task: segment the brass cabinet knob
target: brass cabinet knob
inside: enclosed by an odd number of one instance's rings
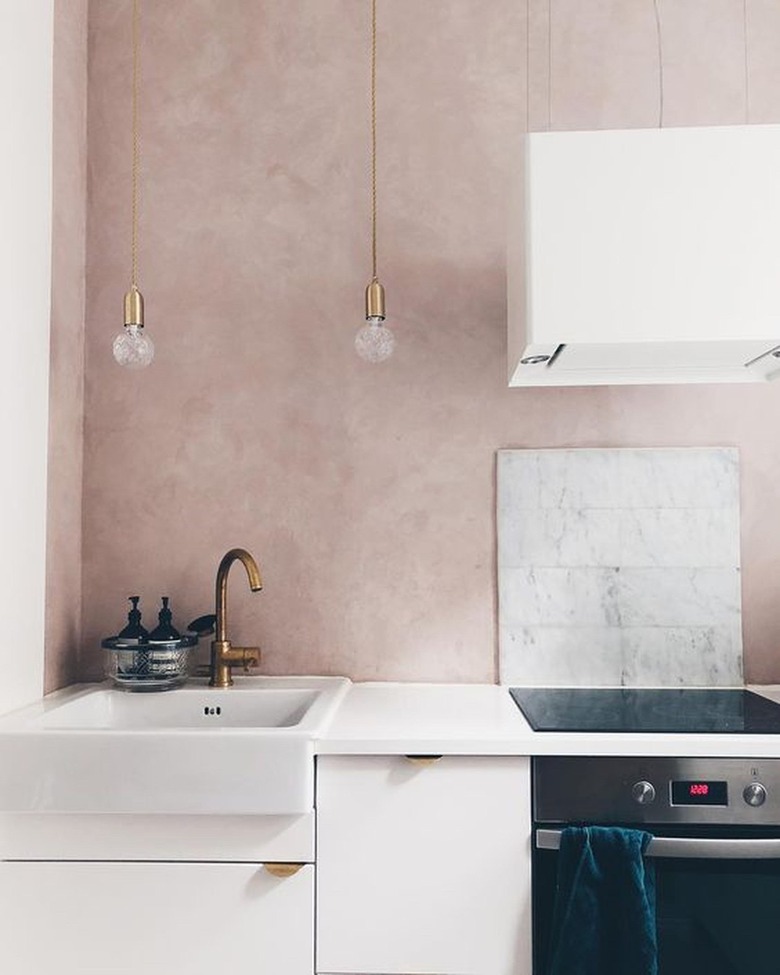
[[[264,863],[265,870],[274,877],[282,879],[288,878],[300,871],[305,864],[303,863]]]
[[[406,755],[405,758],[411,763],[422,766],[434,764],[442,759],[443,755],[416,755]]]

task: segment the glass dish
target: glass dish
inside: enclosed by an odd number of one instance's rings
[[[182,685],[188,678],[190,667],[190,655],[198,640],[197,636],[184,636],[175,640],[132,643],[115,637],[103,640],[101,646],[106,652],[106,675],[119,687],[133,691],[145,691],[166,690]]]

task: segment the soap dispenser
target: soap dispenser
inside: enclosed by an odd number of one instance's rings
[[[115,639],[122,644],[130,646],[137,645],[146,642],[149,638],[149,632],[141,625],[142,614],[138,608],[138,604],[140,600],[140,596],[131,596],[127,598],[132,604],[132,608],[128,615],[128,625],[119,633]]]
[[[166,642],[180,639],[181,635],[172,625],[172,612],[169,608],[169,597],[161,596],[162,607],[158,615],[158,626],[153,630],[149,636],[150,642]]]

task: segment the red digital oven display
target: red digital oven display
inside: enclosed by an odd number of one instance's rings
[[[671,805],[685,805],[692,806],[701,805],[728,806],[727,785],[725,781],[682,780],[684,781],[671,781]]]

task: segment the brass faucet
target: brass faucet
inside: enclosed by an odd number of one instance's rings
[[[258,647],[233,647],[227,637],[227,586],[228,574],[233,562],[237,560],[242,562],[246,570],[251,591],[255,592],[262,589],[262,582],[258,565],[252,556],[245,549],[235,548],[227,552],[219,564],[216,579],[216,611],[215,638],[211,645],[210,686],[224,688],[233,685],[231,666],[242,665],[246,672],[250,666],[259,665],[260,651]]]

